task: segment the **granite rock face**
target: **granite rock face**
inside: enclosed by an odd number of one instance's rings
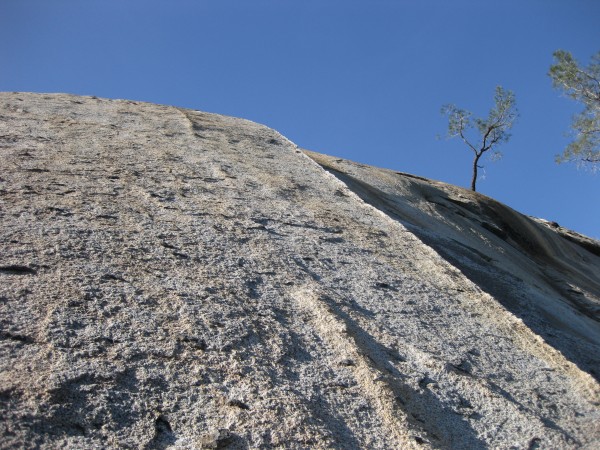
[[[600,373],[600,243],[522,215],[486,197],[453,186],[304,151],[273,130],[245,120],[152,104],[63,95],[0,93],[0,448],[384,448],[596,448],[600,443]]]

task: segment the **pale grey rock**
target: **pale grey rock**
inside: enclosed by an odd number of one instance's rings
[[[0,339],[0,447],[5,448],[524,448],[596,448],[600,443],[599,333],[600,261],[597,242],[521,215],[481,195],[440,183],[303,151],[275,131],[249,121],[166,106],[65,95],[2,93],[0,97]]]

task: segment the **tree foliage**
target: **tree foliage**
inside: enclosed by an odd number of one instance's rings
[[[498,86],[495,91],[494,106],[490,111],[487,118],[474,118],[471,112],[459,108],[452,104],[442,106],[442,114],[448,115],[448,138],[460,137],[474,154],[471,188],[475,192],[478,173],[480,158],[487,152],[493,149],[492,158],[497,159],[501,157],[501,153],[497,151],[497,147],[501,144],[508,141],[511,136],[509,132],[517,118],[518,114],[516,108],[515,98],[513,93]]]
[[[582,68],[569,52],[563,50],[559,50],[553,53],[555,62],[550,68],[549,75],[552,79],[554,87],[563,90],[570,97],[584,104],[584,110],[573,118],[572,127],[574,139],[561,154],[556,157],[557,162],[572,162],[589,167],[593,170],[597,170],[600,166],[600,52],[594,55],[588,67]]]

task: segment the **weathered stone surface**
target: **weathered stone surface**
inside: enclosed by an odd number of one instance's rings
[[[599,335],[600,260],[597,242],[525,217],[485,197],[455,187],[304,151],[271,129],[244,120],[164,106],[63,95],[1,93],[0,98],[0,415],[0,446],[54,448],[595,448],[600,442]]]

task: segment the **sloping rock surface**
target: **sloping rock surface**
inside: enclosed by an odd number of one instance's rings
[[[442,183],[388,170],[376,168],[333,157],[307,152],[318,163],[341,180],[364,200],[399,221],[508,309],[518,316],[532,329],[571,360],[598,380],[600,376],[600,326],[600,242],[562,228],[558,224],[527,217],[483,195]]]
[[[249,121],[166,106],[65,95],[1,93],[0,106],[0,447],[5,448],[471,448],[596,448],[600,443],[599,335],[600,260],[597,242],[521,215],[488,198],[448,185],[303,151],[275,131]]]

